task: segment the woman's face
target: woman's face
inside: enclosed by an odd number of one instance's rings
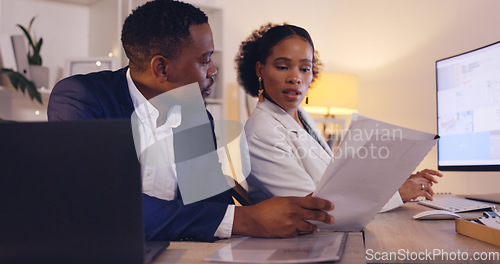
[[[270,54],[266,59],[265,64],[258,62],[256,66],[257,76],[262,77],[264,90],[264,94],[272,100],[291,115],[296,113],[298,107],[306,95],[313,78],[313,48],[305,39],[295,36],[284,39],[273,47]]]

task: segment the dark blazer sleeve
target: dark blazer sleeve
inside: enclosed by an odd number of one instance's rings
[[[52,92],[49,100],[48,109],[48,117],[49,121],[61,120],[72,120],[95,119],[101,118],[104,116],[103,111],[99,103],[99,99],[95,93],[90,92],[86,85],[86,83],[81,81],[81,78],[76,78],[67,78],[57,83]]]
[[[221,222],[226,212],[228,205],[227,198],[232,199],[228,191],[215,197],[201,202],[183,205],[182,200],[167,201],[143,194],[144,216],[145,234],[146,240],[193,241],[213,242],[218,239],[214,234]]]
[[[76,75],[68,77],[58,82],[53,89],[49,99],[48,110],[48,121],[74,120],[93,119],[130,119],[131,115],[134,110],[133,104],[128,89],[126,78],[126,67],[117,71],[104,71],[92,73],[84,75]]]

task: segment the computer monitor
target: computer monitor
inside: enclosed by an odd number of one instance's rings
[[[444,171],[500,171],[500,41],[471,51],[436,61],[437,107],[437,115],[438,133],[440,137],[438,144],[438,169]]]

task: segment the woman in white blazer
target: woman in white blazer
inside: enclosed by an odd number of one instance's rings
[[[238,73],[238,80],[248,94],[260,97],[257,106],[245,126],[251,161],[251,172],[247,179],[249,188],[248,193],[252,202],[259,202],[275,196],[306,196],[314,191],[333,155],[330,148],[317,128],[312,117],[299,105],[306,96],[310,85],[318,75],[320,63],[311,38],[305,29],[287,24],[279,25],[267,24],[252,33],[248,39],[242,43],[236,61]],[[443,176],[438,171],[425,170],[411,176],[381,211],[388,210],[396,207],[411,199],[421,196],[432,199],[432,184],[437,182],[433,176]]]
[[[300,106],[298,110],[316,136],[316,140],[279,106],[269,100],[258,103],[253,113],[245,125],[245,132],[248,142],[251,160],[251,173],[247,179],[249,187],[249,195],[252,201],[262,201],[274,196],[305,196],[315,190],[316,186],[332,158],[332,153],[325,140],[316,128],[312,119]]]

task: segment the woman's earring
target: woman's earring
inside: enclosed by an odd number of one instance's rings
[[[262,87],[262,78],[260,77],[258,78],[259,84],[258,97],[258,101],[261,102],[265,101],[264,100],[263,91],[264,91]]]
[[[306,95],[305,105],[306,104],[308,104],[308,95]]]

